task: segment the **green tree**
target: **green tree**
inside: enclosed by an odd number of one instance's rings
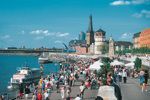
[[[141,59],[137,57],[137,59],[136,57],[134,64],[135,62],[135,67],[137,70],[141,68],[142,63]]]
[[[104,44],[101,49],[102,53],[103,54],[109,53],[108,52],[109,48],[108,44]]]

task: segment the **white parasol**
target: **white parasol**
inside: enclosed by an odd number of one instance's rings
[[[95,61],[97,62],[94,62],[94,64],[90,65],[89,69],[92,70],[97,70],[101,69],[100,65],[101,66],[104,64],[99,61]]]
[[[135,66],[134,62],[131,62],[124,65],[127,67],[125,68],[134,69],[134,64]]]
[[[115,66],[120,65],[120,66],[124,65],[124,63],[117,60],[115,60],[109,64],[112,66]]]

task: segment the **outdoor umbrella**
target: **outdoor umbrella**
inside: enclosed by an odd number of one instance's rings
[[[120,65],[120,66],[124,65],[124,63],[117,60],[115,60],[109,64],[112,66],[116,66]]]
[[[91,65],[90,65],[89,69],[92,70],[97,70],[101,69],[100,65],[101,66],[104,64],[99,61],[97,61],[95,62]]]
[[[127,67],[125,68],[134,69],[134,64],[135,66],[134,62],[131,62],[124,65]]]

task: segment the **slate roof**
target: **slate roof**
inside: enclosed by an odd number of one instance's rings
[[[105,37],[106,32],[104,30],[100,29],[99,29],[95,32],[101,32]]]

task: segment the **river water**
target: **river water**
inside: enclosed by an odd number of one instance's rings
[[[40,64],[38,62],[38,58],[37,56],[17,55],[0,55],[0,94],[6,92],[7,90],[8,83],[10,82],[10,79],[14,73],[15,73],[17,68],[20,67],[24,67],[22,66],[27,65],[31,68],[39,68]],[[59,64],[51,63],[49,64],[44,64],[44,74],[48,74],[53,72],[57,72],[59,69]]]

